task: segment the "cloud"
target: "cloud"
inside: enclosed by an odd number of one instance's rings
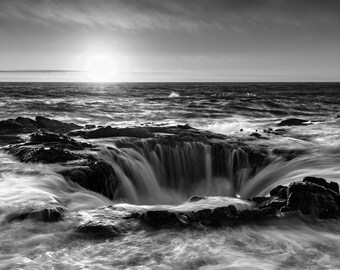
[[[157,30],[170,30],[199,31],[213,29],[217,31],[262,31],[270,31],[274,29],[308,29],[312,30],[316,27],[338,27],[340,23],[340,1],[334,0],[323,1],[318,0],[200,0],[74,0],[1,0],[0,5],[0,18],[17,20],[25,22],[70,25],[77,25],[96,29],[105,28],[122,31]]]

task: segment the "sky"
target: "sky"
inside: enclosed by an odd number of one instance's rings
[[[220,82],[327,81],[340,81],[340,1],[336,0],[0,0],[0,81],[77,81],[160,82],[190,81],[197,82],[215,81]]]

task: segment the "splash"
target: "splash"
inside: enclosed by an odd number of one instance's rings
[[[168,97],[172,98],[176,98],[180,97],[180,94],[176,92],[172,92]]]

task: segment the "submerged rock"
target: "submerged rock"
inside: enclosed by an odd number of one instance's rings
[[[117,228],[113,225],[104,221],[96,221],[98,222],[93,221],[89,221],[80,225],[76,228],[76,232],[82,233],[95,238],[110,238],[119,236],[121,233],[118,228]]]
[[[62,220],[64,212],[64,208],[57,206],[55,207],[50,207],[39,209],[29,209],[23,208],[6,215],[5,219],[7,222],[20,221],[27,219],[32,219],[37,221],[48,222],[57,222],[61,220]]]
[[[277,126],[291,126],[304,125],[308,125],[307,120],[300,119],[296,118],[291,118],[284,120],[277,124]]]

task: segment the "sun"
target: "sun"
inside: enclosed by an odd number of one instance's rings
[[[87,79],[88,79],[93,82],[114,82],[119,80],[119,63],[118,59],[114,59],[112,56],[106,55],[92,55],[85,59],[85,65],[84,69]]]

